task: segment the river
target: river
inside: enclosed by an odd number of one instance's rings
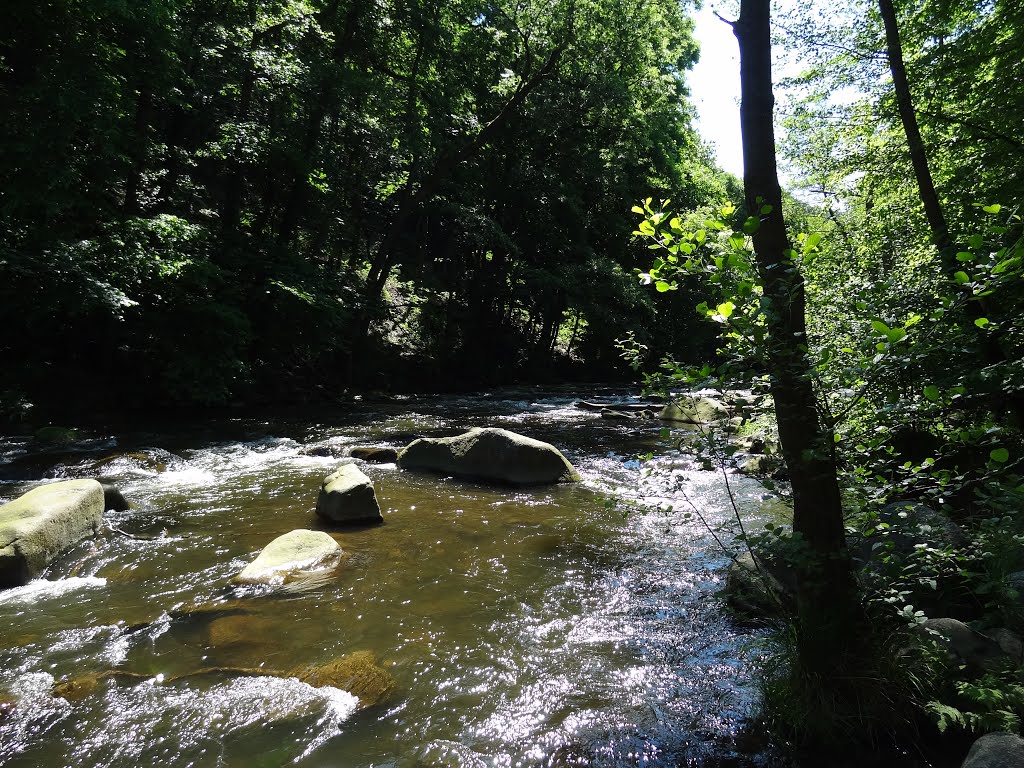
[[[264,418],[238,414],[200,424],[168,423],[86,434],[70,451],[31,457],[27,440],[4,439],[1,497],[12,498],[43,478],[113,475],[133,509],[106,515],[110,529],[75,548],[29,586],[0,592],[0,697],[12,701],[0,722],[0,764],[7,766],[302,766],[511,768],[515,766],[749,766],[773,764],[768,751],[736,744],[741,726],[757,704],[754,670],[761,653],[759,631],[734,623],[719,596],[728,559],[692,511],[691,503],[713,527],[732,516],[721,473],[703,470],[665,447],[661,425],[651,420],[616,423],[575,407],[567,394],[526,389],[461,397],[406,397]],[[501,426],[559,446],[583,476],[580,484],[528,489],[501,488],[399,470],[392,464],[360,465],[373,481],[385,520],[382,526],[329,530],[346,553],[337,577],[303,591],[232,586],[231,578],[274,537],[296,528],[320,528],[313,512],[320,483],[340,459],[307,455],[304,445],[400,447],[416,436],[453,434],[472,426]],[[395,681],[385,700],[361,709],[351,693],[282,676],[232,673],[230,669],[286,670],[325,661],[368,650]],[[759,526],[765,490],[740,474],[730,484],[749,524]],[[52,695],[55,683],[91,678],[88,692],[70,700]]]

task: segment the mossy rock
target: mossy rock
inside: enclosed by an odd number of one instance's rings
[[[217,618],[211,621],[207,629],[207,641],[210,647],[217,648],[269,644],[281,636],[284,629],[280,623],[269,618],[248,614],[234,614]]]
[[[39,486],[0,507],[0,588],[23,585],[40,574],[50,562],[84,538],[96,533],[102,521],[105,505],[103,487],[96,480],[70,480]]]
[[[94,694],[103,680],[110,676],[106,673],[91,673],[67,679],[54,684],[51,690],[54,696],[71,702],[75,702],[83,700]]]
[[[659,417],[663,420],[692,424],[705,424],[729,418],[729,411],[726,406],[714,398],[703,396],[684,396],[677,402],[672,402],[663,407]]]
[[[423,470],[470,479],[513,485],[537,485],[579,481],[579,474],[566,458],[551,444],[498,428],[474,428],[460,435],[446,438],[422,438],[411,443],[398,454],[398,466],[406,470]]]
[[[361,707],[369,707],[385,701],[395,688],[395,679],[378,662],[375,654],[371,651],[357,651],[323,664],[302,666],[293,669],[287,675],[315,687],[329,686],[346,691],[358,697]]]
[[[297,529],[278,537],[268,544],[253,562],[248,565],[235,577],[239,583],[280,585],[291,580],[306,578],[313,572],[330,572],[337,566],[342,554],[342,549],[332,537],[325,532]]]
[[[372,481],[352,462],[342,465],[323,480],[316,504],[316,513],[320,518],[335,523],[378,523],[383,521]]]
[[[56,446],[61,446],[70,444],[76,441],[79,437],[79,433],[76,429],[52,425],[37,429],[33,436],[37,442],[47,445]]]

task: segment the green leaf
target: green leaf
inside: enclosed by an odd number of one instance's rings
[[[820,242],[822,237],[821,233],[816,232],[809,234],[804,242],[802,250],[806,254],[815,249]]]
[[[977,249],[982,247],[984,243],[984,238],[979,234],[972,234],[968,239],[968,245],[973,249]]]
[[[706,238],[706,230],[700,229],[694,234],[694,240],[699,244],[703,243]]]
[[[961,251],[956,254],[956,258],[958,261],[965,262],[973,261],[975,257],[971,252]]]
[[[890,343],[898,342],[908,335],[903,327],[892,329],[886,333],[886,335]]]
[[[773,205],[767,204],[760,207],[759,212],[762,215],[768,215],[772,213],[774,209]]]
[[[1009,451],[1005,448],[998,448],[990,451],[990,457],[994,462],[1001,463],[1005,463],[1009,458]]]
[[[938,387],[934,385],[929,385],[924,387],[923,392],[924,396],[931,402],[937,402],[940,398],[940,391]]]
[[[735,249],[739,249],[743,247],[745,243],[745,238],[743,234],[735,233],[730,236],[729,240],[729,244],[731,248]]]
[[[742,226],[743,232],[750,236],[754,234],[760,229],[760,220],[755,217],[749,217],[743,222]]]
[[[871,327],[877,332],[884,335],[888,335],[891,330],[885,323],[880,320],[876,319],[871,322]]]
[[[659,292],[666,292],[672,289],[672,287],[669,283],[660,280],[655,283],[656,289]]]
[[[721,315],[724,318],[729,318],[735,309],[735,305],[731,302],[727,301],[717,306],[717,313]]]
[[[955,281],[959,284],[964,284],[969,282],[970,280],[969,276],[963,271],[957,271],[953,276]]]
[[[990,214],[995,214],[999,213],[1002,208],[1001,204],[984,205],[982,210]]]
[[[990,321],[985,317],[981,317],[974,320],[974,324],[979,328],[983,329],[990,325]]]
[[[644,209],[637,205],[634,205],[631,209],[632,212],[640,214],[644,214]]]

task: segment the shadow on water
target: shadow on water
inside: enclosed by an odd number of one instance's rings
[[[578,766],[769,765],[770,752],[739,753],[735,735],[756,702],[751,682],[758,632],[731,624],[717,595],[726,559],[674,495],[680,486],[712,522],[728,517],[720,477],[664,462],[661,473],[643,480],[636,454],[657,450],[660,425],[645,422],[613,423],[573,406],[571,398],[519,392],[460,398],[414,398],[325,412],[127,431],[91,450],[64,455],[32,477],[9,466],[39,467],[49,461],[8,450],[7,498],[45,476],[86,476],[98,462],[115,477],[134,508],[107,516],[111,531],[78,546],[32,586],[0,593],[0,696],[15,700],[0,727],[0,761],[6,765],[133,766],[137,764],[359,766]],[[374,482],[385,524],[344,530],[319,526],[313,513],[319,483],[339,460],[303,451],[310,444],[402,446],[412,436],[454,434],[473,426],[501,426],[562,447],[585,479],[580,485],[522,489],[498,488],[396,470],[395,465],[360,465]],[[330,579],[291,590],[240,589],[231,578],[273,538],[291,529],[320,527],[332,534],[346,556]],[[348,692],[328,686],[313,688],[283,671],[326,662],[371,650],[396,684],[391,697],[363,710]],[[739,477],[736,487],[753,520],[762,489]],[[53,696],[54,685],[77,682],[84,694],[71,700]],[[628,508],[605,503],[614,496],[631,500]]]

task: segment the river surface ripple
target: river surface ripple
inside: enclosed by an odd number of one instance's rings
[[[10,766],[452,766],[486,768],[521,766],[768,766],[770,754],[739,754],[733,738],[757,701],[751,677],[758,658],[758,632],[732,623],[718,594],[728,560],[691,510],[695,507],[713,527],[732,516],[721,478],[664,449],[657,422],[615,423],[573,406],[571,398],[526,391],[455,398],[407,398],[330,412],[155,427],[95,435],[58,454],[31,456],[28,441],[10,437],[2,443],[0,496],[10,499],[44,478],[113,475],[134,508],[106,515],[113,530],[80,545],[29,586],[0,593],[0,698],[15,702],[0,722],[0,764]],[[386,523],[367,528],[329,530],[347,553],[337,578],[303,592],[236,589],[229,580],[274,537],[295,528],[320,528],[313,513],[319,482],[340,460],[303,454],[305,444],[401,446],[416,436],[455,434],[470,426],[499,426],[550,442],[562,449],[584,477],[579,485],[523,489],[500,488],[400,471],[393,465],[360,465],[374,482]],[[221,667],[279,671],[371,650],[397,682],[391,698],[365,709],[346,691],[270,674],[189,674]],[[735,474],[731,484],[749,525],[760,525],[763,488]],[[95,675],[91,693],[71,702],[51,695],[53,683]],[[96,467],[99,460],[146,448],[147,462],[125,455]]]

